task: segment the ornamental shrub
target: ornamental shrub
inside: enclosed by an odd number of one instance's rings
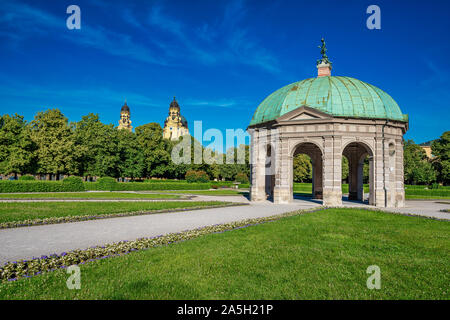
[[[110,191],[117,190],[117,187],[118,183],[115,178],[109,177],[102,177],[97,180],[97,185],[98,189],[96,190],[101,190]]]
[[[20,179],[17,180],[24,181],[32,181],[36,180],[34,176],[30,175],[24,175],[18,178]]]
[[[235,180],[238,182],[244,184],[244,183],[247,184],[249,183],[249,180],[246,174],[242,172],[238,172],[235,178]]]
[[[209,182],[209,176],[205,173],[207,172],[202,171],[188,170],[186,173],[185,178],[187,182],[192,183],[196,182],[200,182],[204,183]]]

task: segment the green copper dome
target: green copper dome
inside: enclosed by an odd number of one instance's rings
[[[325,76],[321,77],[311,78],[296,82],[281,88],[270,95],[260,104],[256,110],[250,123],[250,126],[274,120],[281,116],[302,106],[307,106],[337,117],[363,118],[370,119],[387,119],[408,122],[408,117],[402,113],[398,105],[391,96],[382,90],[374,86],[354,78],[338,76]]]

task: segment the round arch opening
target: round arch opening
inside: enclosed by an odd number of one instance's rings
[[[368,202],[370,204],[374,203],[374,181],[373,177],[374,173],[373,162],[373,154],[371,148],[364,143],[360,142],[351,142],[345,146],[342,153],[343,159],[346,158],[346,161],[343,161],[342,180],[348,184],[342,184],[342,189],[343,199],[347,198],[350,201]],[[343,167],[346,163],[347,168]]]
[[[299,197],[308,196],[309,191],[310,195],[313,199],[323,199],[323,154],[321,149],[316,144],[309,142],[304,142],[299,144],[293,149],[292,159],[292,171],[291,180],[292,186],[291,190],[294,198]],[[306,189],[304,185],[296,184],[297,183],[306,181],[295,181],[298,180],[305,180],[311,184],[310,188],[306,185]],[[299,173],[295,171],[299,169]]]

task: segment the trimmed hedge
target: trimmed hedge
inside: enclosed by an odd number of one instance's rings
[[[68,192],[85,191],[83,184],[79,184],[71,182],[55,181],[39,181],[0,181],[0,193],[7,193],[30,192]]]
[[[74,191],[85,191],[83,181],[80,177],[72,176],[70,177],[64,178],[62,182],[64,187]]]
[[[114,178],[110,177],[102,177],[97,180],[98,190],[104,190],[108,191],[116,190],[118,182]]]
[[[175,190],[207,190],[211,188],[211,183],[178,183],[172,182],[162,183],[128,182],[119,182],[110,185],[111,189],[102,189],[106,185],[99,185],[99,182],[84,182],[85,189],[88,190],[118,191],[140,191]]]

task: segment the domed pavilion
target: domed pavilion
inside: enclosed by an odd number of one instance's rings
[[[381,207],[404,207],[403,162],[403,134],[408,130],[408,116],[402,113],[398,105],[390,95],[375,86],[354,78],[341,76],[331,76],[332,63],[328,59],[324,40],[322,39],[321,53],[323,57],[317,61],[318,76],[290,84],[277,90],[264,99],[255,112],[248,128],[252,138],[251,153],[251,201],[271,199],[276,203],[290,203],[293,199],[293,158],[300,153],[308,155],[312,163],[313,182],[312,191],[314,199],[323,199],[324,206],[337,206],[342,204],[342,156],[347,157],[349,165],[349,188],[348,199],[362,201],[367,198],[364,194],[363,183],[363,172],[364,160],[368,157],[369,167],[369,204]]]

